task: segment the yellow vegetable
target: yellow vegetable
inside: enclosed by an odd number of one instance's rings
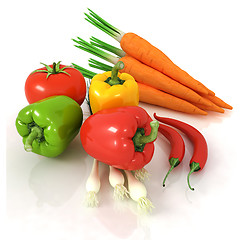
[[[139,94],[138,85],[134,78],[130,74],[117,72],[124,67],[123,62],[119,62],[113,67],[112,71],[105,72],[105,73],[96,75],[92,78],[91,83],[89,90],[89,98],[91,109],[93,114],[101,110],[106,109],[118,107],[129,106],[137,106],[139,103]]]

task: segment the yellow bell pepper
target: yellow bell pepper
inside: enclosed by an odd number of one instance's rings
[[[130,75],[126,73],[119,73],[118,71],[124,68],[124,63],[120,61],[113,67],[112,71],[109,71],[102,74],[98,74],[93,77],[89,89],[89,98],[91,109],[93,114],[103,109],[107,109],[111,108],[127,106],[137,106],[139,103],[139,96],[138,85],[134,78]]]

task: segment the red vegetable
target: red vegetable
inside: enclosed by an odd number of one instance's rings
[[[102,110],[88,117],[83,124],[80,131],[81,142],[83,147],[87,153],[97,160],[119,169],[132,170],[137,170],[143,168],[152,158],[154,151],[154,146],[153,142],[157,137],[159,123],[157,121],[153,121],[143,108],[136,106],[126,106],[128,107],[123,107],[107,109]]]
[[[190,162],[190,171],[187,178],[188,185],[191,190],[195,190],[190,186],[189,179],[190,175],[194,172],[199,171],[203,169],[206,163],[208,156],[208,148],[207,143],[204,137],[197,129],[192,126],[188,124],[175,119],[166,118],[162,117],[157,117],[158,120],[164,123],[172,126],[175,127],[180,130],[187,135],[194,145],[194,150],[193,155]]]
[[[174,129],[168,126],[161,124],[160,123],[158,130],[161,134],[162,134],[167,138],[171,145],[171,151],[169,157],[169,162],[171,167],[165,177],[163,182],[163,186],[165,186],[165,182],[167,177],[171,171],[181,163],[185,153],[185,144],[183,139],[181,135]],[[156,120],[160,120],[160,118],[154,112],[154,117]]]
[[[80,105],[82,104],[85,98],[86,94],[86,85],[85,80],[81,72],[74,68],[63,65],[60,65],[60,62],[56,63],[53,63],[53,65],[49,65],[43,64],[45,67],[36,70],[31,73],[28,77],[25,84],[25,94],[27,99],[30,104],[45,98],[56,95],[64,95],[69,97],[76,101]]]

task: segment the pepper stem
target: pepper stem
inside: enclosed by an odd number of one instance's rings
[[[157,137],[159,125],[159,122],[155,120],[151,122],[150,123],[151,131],[149,135],[140,136],[138,140],[138,143],[142,145],[143,144],[149,143],[154,141]]]
[[[187,177],[187,180],[189,188],[193,191],[194,191],[194,187],[193,189],[190,184],[189,178],[192,173],[201,169],[199,163],[193,162],[190,164],[190,171]]]
[[[178,158],[173,158],[173,157],[170,159],[169,160],[171,167],[167,173],[164,179],[163,183],[163,187],[165,187],[165,182],[169,174],[180,162]]]
[[[31,132],[30,133],[26,139],[26,141],[24,145],[24,149],[28,152],[31,152],[33,148],[32,149],[32,144],[35,139],[37,138],[41,138],[42,134],[42,132],[41,128],[40,128],[36,126],[31,128]]]
[[[155,120],[151,122],[150,123],[151,131],[149,135],[144,135],[144,130],[143,128],[139,128],[132,139],[134,144],[135,150],[135,151],[139,151],[142,152],[144,148],[145,144],[152,142],[157,138],[158,130],[159,126],[159,122]]]
[[[124,68],[124,63],[121,61],[119,61],[112,69],[111,78],[108,82],[108,84],[112,86],[112,85],[116,85],[121,84],[120,80],[118,76],[119,69],[120,70]]]

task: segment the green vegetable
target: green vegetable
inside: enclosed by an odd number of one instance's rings
[[[79,132],[83,119],[83,115],[82,110],[79,104],[69,97],[65,96],[54,96],[39,101],[31,104],[22,109],[19,113],[16,119],[16,127],[18,132],[23,138],[23,142],[25,150],[34,152],[34,153],[48,157],[56,157],[64,151],[68,145],[74,138]]]

